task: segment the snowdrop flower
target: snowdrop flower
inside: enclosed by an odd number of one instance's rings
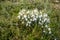
[[[21,11],[19,11],[19,14],[21,14]]]
[[[49,31],[49,35],[50,34],[53,32]]]
[[[41,24],[41,22],[38,23]]]
[[[48,28],[49,31],[51,31],[51,28]]]
[[[44,30],[43,32],[45,33],[47,31]]]
[[[42,25],[44,22],[45,21],[41,21]]]
[[[40,11],[40,14],[42,14],[42,11]]]
[[[33,13],[37,15],[38,11],[38,9],[34,9],[33,12]]]
[[[36,21],[38,19],[34,18],[33,21]]]
[[[27,20],[29,19],[25,18],[26,21],[29,21]]]
[[[30,13],[29,9],[26,13],[28,13],[26,14]]]
[[[25,25],[28,26],[28,23]]]
[[[31,17],[35,17],[35,15],[31,15]]]
[[[53,40],[58,40],[56,38]]]
[[[39,15],[39,18],[43,17],[41,16],[43,15]]]
[[[26,23],[31,24],[31,22],[29,21]]]
[[[30,18],[29,14],[28,16],[27,14],[27,18]]]
[[[44,18],[44,22],[47,21],[47,18]]]
[[[48,28],[48,25],[45,25],[46,28]]]
[[[40,21],[43,19],[39,18],[39,22]]]
[[[27,10],[23,9],[22,10],[21,12],[25,12]]]
[[[26,10],[24,9],[23,8],[20,12],[20,16],[21,15],[25,14]]]
[[[38,13],[34,14],[37,16],[38,16]]]
[[[23,24],[24,24],[23,20],[22,23]]]
[[[20,19],[20,15],[16,16]]]
[[[30,19],[30,21],[33,21],[33,19]]]
[[[25,18],[28,16],[24,15],[24,19]]]
[[[45,17],[49,17],[48,16],[45,12],[43,16]]]
[[[22,12],[20,15],[23,16]]]
[[[37,12],[38,12],[38,9],[37,8],[32,11]]]
[[[50,23],[50,19],[48,17],[47,22]]]
[[[25,17],[22,17],[22,21],[24,18]]]
[[[23,12],[22,14],[20,11],[18,15],[23,16]]]

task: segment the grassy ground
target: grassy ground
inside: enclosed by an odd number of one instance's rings
[[[43,0],[37,0],[35,1],[34,0],[32,1],[32,0],[31,1],[28,1],[28,0],[26,1],[24,0],[24,2],[21,1],[18,3],[9,2],[9,1],[7,2],[7,1],[3,1],[3,0],[1,0],[2,2],[0,2],[0,40],[60,40],[60,7],[59,6],[60,6],[60,3],[52,2],[50,1],[49,2],[46,0],[47,1],[47,3],[44,3]],[[18,12],[22,9],[24,8],[24,9],[28,9],[31,10],[31,9],[34,9],[37,8],[38,10],[44,10],[46,8],[45,12],[47,12],[48,15],[49,15],[50,18],[50,23],[49,25],[52,31],[52,34],[50,35],[50,34],[44,34],[42,33],[42,28],[37,26],[36,24],[35,26],[31,26],[31,27],[26,27],[23,25],[20,24],[19,19],[17,18]],[[50,3],[49,3],[50,2]]]

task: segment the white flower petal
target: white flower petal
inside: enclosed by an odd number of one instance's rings
[[[49,35],[50,34],[53,32],[49,31]]]
[[[49,31],[51,31],[51,28],[48,28]]]
[[[47,13],[43,13],[45,14],[43,15],[44,17],[48,17]]]

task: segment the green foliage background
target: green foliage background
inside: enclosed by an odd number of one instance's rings
[[[55,40],[53,39],[57,38],[57,40],[60,40],[60,9],[56,7],[57,8],[53,8],[55,7],[55,4],[58,4],[56,5],[60,4],[60,3],[56,3],[52,1],[50,0],[25,0],[21,1],[23,0],[18,0],[18,2],[14,1],[9,0],[11,1],[7,0],[0,0],[0,40]],[[47,34],[43,34],[42,32],[42,28],[36,26],[38,25],[35,25],[35,27],[24,27],[24,25],[20,25],[19,20],[17,17],[18,13],[21,9],[33,9],[36,8],[39,10],[47,9],[44,11],[47,12],[51,20],[49,21],[52,22],[48,25],[52,28],[52,35]],[[54,6],[53,7],[53,5],[54,5]],[[43,37],[42,38],[42,36],[43,36]]]

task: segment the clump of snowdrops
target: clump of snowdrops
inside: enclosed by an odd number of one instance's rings
[[[31,27],[37,25],[40,27],[45,28],[44,27],[48,30],[49,34],[53,33],[51,31],[51,29],[48,25],[50,22],[49,16],[47,15],[48,14],[42,11],[40,11],[36,8],[37,9],[29,10],[23,9],[19,12],[18,16],[18,20],[19,19],[21,24],[23,24],[27,27]],[[43,30],[44,34],[46,32],[45,29]]]

